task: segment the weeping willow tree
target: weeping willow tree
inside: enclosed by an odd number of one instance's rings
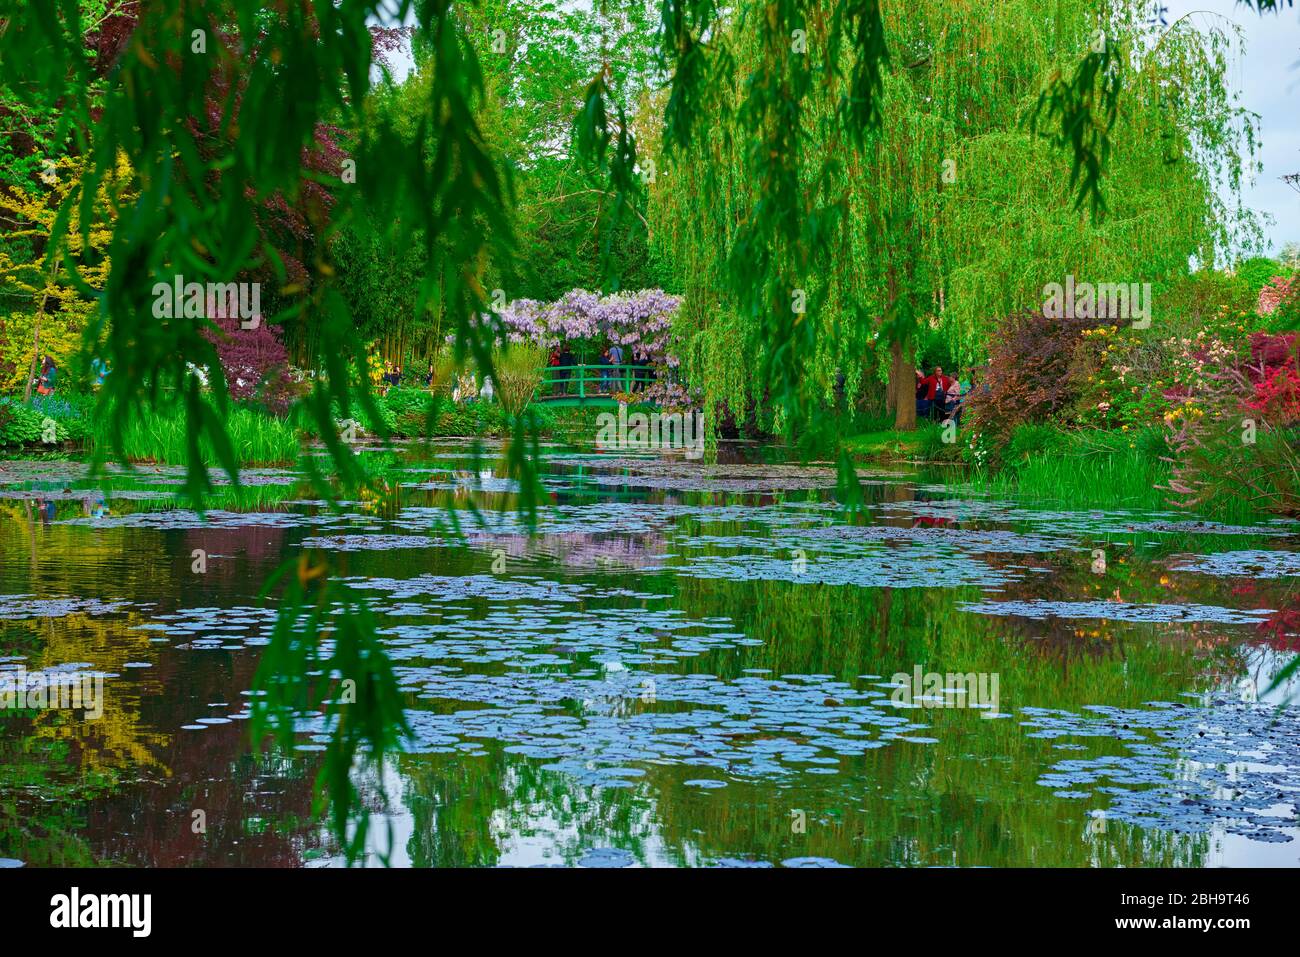
[[[787,432],[812,420],[839,367],[857,389],[862,358],[895,341],[903,357],[920,322],[938,322],[973,342],[977,316],[998,313],[989,290],[1013,302],[1048,261],[1110,268],[1105,240],[1155,238],[1125,263],[1149,266],[1217,244],[1210,182],[1217,171],[1237,176],[1242,129],[1222,87],[1221,46],[1186,35],[1139,56],[1131,15],[1064,0],[987,8],[960,0],[939,7],[891,0],[658,0],[657,65],[667,84],[652,138],[662,136],[660,162],[640,168],[656,189],[652,225],[683,276],[690,361],[714,406],[757,399]],[[0,113],[41,118],[35,140],[85,161],[50,230],[46,259],[97,304],[82,351],[102,343],[113,370],[98,399],[116,459],[126,460],[124,436],[141,410],[185,410],[188,490],[197,505],[213,490],[201,443],[209,442],[234,483],[240,478],[226,419],[230,404],[207,323],[153,314],[155,281],[179,275],[221,283],[265,274],[285,305],[268,322],[310,324],[306,361],[319,372],[297,408],[320,434],[328,456],[304,455],[302,465],[331,502],[368,481],[334,411],[381,421],[369,390],[367,357],[330,251],[333,236],[361,217],[382,229],[386,249],[418,245],[427,264],[412,309],[444,315],[457,360],[490,373],[501,324],[479,321],[489,307],[489,266],[517,256],[509,158],[484,130],[492,112],[468,0],[176,0],[171,3],[94,0],[0,4]],[[284,744],[293,741],[294,716],[326,702],[333,724],[322,784],[334,830],[354,861],[365,846],[367,811],[350,779],[355,764],[379,769],[405,733],[403,698],[365,602],[330,556],[304,549],[265,586],[280,608],[261,671],[257,737],[272,723]],[[638,146],[605,50],[575,116],[575,154],[599,183],[613,223],[639,209]],[[396,118],[367,112],[390,78],[377,54],[409,22],[427,74],[410,136]],[[68,230],[89,227],[95,195],[120,160],[133,171],[132,199],[116,208],[102,293],[90,287]],[[309,203],[312,255],[295,263],[257,227],[263,214],[329,184],[333,204]],[[541,502],[536,433],[521,419],[503,453],[520,511],[533,518]],[[355,135],[347,156],[316,163],[322,128],[335,125]],[[1076,214],[1083,199],[1098,213],[1103,169],[1114,218],[1109,238]],[[1055,159],[1017,121],[1030,106],[1056,140]],[[1093,50],[1083,40],[1101,23],[1113,40]],[[846,457],[840,459],[849,501],[858,484]],[[1293,0],[1252,0],[1254,10],[1276,10]],[[942,183],[942,160],[956,158],[956,180]],[[341,682],[354,685],[356,701],[340,703]],[[1028,233],[1024,250],[995,240]],[[646,3],[597,0],[601,11]],[[1130,74],[1120,113],[1120,75]],[[193,370],[213,370],[209,389]]]
[[[806,389],[827,401],[840,374],[851,397],[871,374],[885,378],[898,427],[914,426],[915,342],[922,331],[941,335],[964,365],[981,360],[995,321],[1016,309],[1041,304],[1043,287],[1071,275],[1103,282],[1151,282],[1156,296],[1195,259],[1206,263],[1259,235],[1250,213],[1224,205],[1218,190],[1237,195],[1256,148],[1256,118],[1239,108],[1225,78],[1237,35],[1226,21],[1186,18],[1158,31],[1147,25],[1142,4],[1063,0],[1045,6],[957,1],[919,6],[892,0],[880,6],[887,58],[876,98],[880,120],[854,145],[834,121],[841,95],[822,63],[839,53],[831,39],[834,4],[811,4],[802,24],[775,50],[764,4],[743,4],[716,41],[721,55],[736,61],[728,83],[713,89],[722,123],[701,131],[689,147],[662,154],[650,204],[655,243],[680,278],[685,301],[677,324],[689,376],[704,392],[709,412],[757,410],[764,425],[780,427],[781,409],[769,406],[766,378],[753,376],[785,345],[768,335],[769,318],[731,293],[726,277],[754,253],[745,244],[746,229],[772,202],[770,140],[757,147],[745,114],[755,83],[766,82],[774,56],[808,61],[786,73],[808,76],[809,93],[785,115],[784,144],[806,215],[800,229],[820,239],[821,254],[792,262],[786,296],[805,355]],[[1096,163],[1106,165],[1107,192],[1086,207],[1077,186]],[[1074,93],[1100,113],[1098,124],[1087,129],[1067,110],[1049,110]]]

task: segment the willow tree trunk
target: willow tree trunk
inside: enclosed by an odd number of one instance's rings
[[[895,404],[895,429],[910,431],[916,429],[915,376],[916,368],[908,358],[910,341],[896,339],[891,346],[891,365],[889,383],[889,391]]]
[[[40,347],[39,343],[40,331],[40,322],[48,300],[48,292],[42,298],[41,303],[34,318],[33,327],[33,346],[32,359],[29,367],[23,400],[24,404],[29,403],[31,399],[31,395],[37,368],[40,361]]]

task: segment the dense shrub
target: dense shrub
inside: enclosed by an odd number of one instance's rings
[[[1071,368],[1086,329],[1097,325],[1097,320],[1085,318],[1048,318],[1040,311],[1023,311],[1008,317],[996,334],[984,374],[968,401],[974,425],[996,442],[1005,442],[1017,425],[1046,421],[1062,411],[1075,405],[1079,398],[1078,384],[1072,379]]]
[[[1160,391],[1166,384],[1168,356],[1163,350],[1131,328],[1112,325],[1085,330],[1070,366],[1070,376],[1078,394],[1070,410],[1069,421],[1086,427],[1109,428],[1128,426],[1158,420],[1164,409],[1164,400]]]
[[[53,397],[41,397],[27,405],[10,398],[0,398],[0,446],[36,445],[44,443],[45,433],[43,426],[47,419],[54,421],[56,442],[60,443],[71,440],[81,440],[88,436],[90,429],[89,419],[79,406]]]
[[[1264,317],[1264,327],[1270,330],[1279,331],[1300,329],[1300,280],[1293,278],[1289,280],[1279,276],[1275,278],[1260,291],[1257,308],[1260,316]]]
[[[1045,318],[1037,311],[1018,314],[1005,321],[995,338],[987,373],[970,398],[972,419],[983,436],[982,447],[990,452],[1005,444],[1018,425],[1051,422],[1064,428],[1107,429],[1128,432],[1160,425],[1202,387],[1206,368],[1215,368],[1224,355],[1243,348],[1250,330],[1261,323],[1254,310],[1255,296],[1243,294],[1244,285],[1237,277],[1203,271],[1175,284],[1150,328],[1140,329],[1123,320]]]
[[[430,413],[436,401],[436,397],[427,390],[409,387],[394,387],[377,402],[383,411],[387,413],[386,420],[390,430],[394,435],[406,437],[423,435],[426,431]]]
[[[1245,366],[1245,376],[1251,387],[1250,394],[1241,398],[1244,409],[1257,413],[1272,426],[1290,426],[1300,421],[1300,361],[1296,360],[1296,334],[1275,335],[1264,333],[1256,333],[1250,337],[1250,361]]]
[[[447,399],[440,399],[434,425],[433,434],[439,436],[465,436],[504,435],[509,431],[509,416],[501,405],[496,403],[472,402],[457,404]]]
[[[8,398],[0,398],[0,445],[19,445],[39,441],[42,417],[29,407]]]
[[[359,401],[352,404],[350,416],[345,416],[337,403],[332,405],[332,415],[336,422],[355,421],[362,431],[371,434],[397,434],[397,417],[382,398],[375,401],[376,411],[379,417],[377,422]]]
[[[1174,405],[1166,415],[1174,465],[1168,488],[1187,506],[1202,506],[1214,500],[1233,499],[1287,514],[1300,513],[1300,437],[1295,426],[1300,422],[1300,365],[1296,355],[1296,335],[1258,332],[1236,342],[1217,341],[1186,356],[1191,373],[1180,378]]]
[[[433,397],[429,391],[411,387],[400,386],[393,388],[382,398],[382,402],[395,416],[399,417],[414,412],[422,413],[426,411]]]
[[[255,328],[242,328],[240,318],[214,318],[217,329],[205,331],[205,336],[215,345],[231,398],[242,401],[256,398],[277,414],[283,414],[295,396],[294,383],[288,369],[287,352],[280,339],[280,328],[259,321]]]
[[[1284,270],[1279,261],[1269,257],[1258,256],[1246,259],[1237,263],[1234,270],[1235,276],[1253,293],[1257,293]]]

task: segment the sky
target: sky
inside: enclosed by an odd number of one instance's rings
[[[1201,27],[1215,23],[1218,13],[1239,24],[1244,30],[1244,50],[1229,78],[1241,94],[1240,105],[1260,115],[1261,159],[1263,166],[1252,185],[1243,188],[1242,202],[1249,208],[1272,215],[1274,222],[1263,225],[1270,254],[1276,254],[1287,241],[1300,241],[1300,192],[1280,179],[1285,174],[1300,173],[1300,65],[1300,6],[1279,13],[1260,15],[1232,0],[1157,0],[1165,8],[1164,19],[1173,24],[1178,18],[1192,13],[1191,20]]]

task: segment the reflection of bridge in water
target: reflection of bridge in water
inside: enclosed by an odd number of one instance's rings
[[[616,365],[582,365],[548,366],[543,369],[542,380],[534,394],[534,401],[558,405],[603,404],[617,404],[616,395],[637,395],[656,379],[653,370],[648,366],[620,364]]]

